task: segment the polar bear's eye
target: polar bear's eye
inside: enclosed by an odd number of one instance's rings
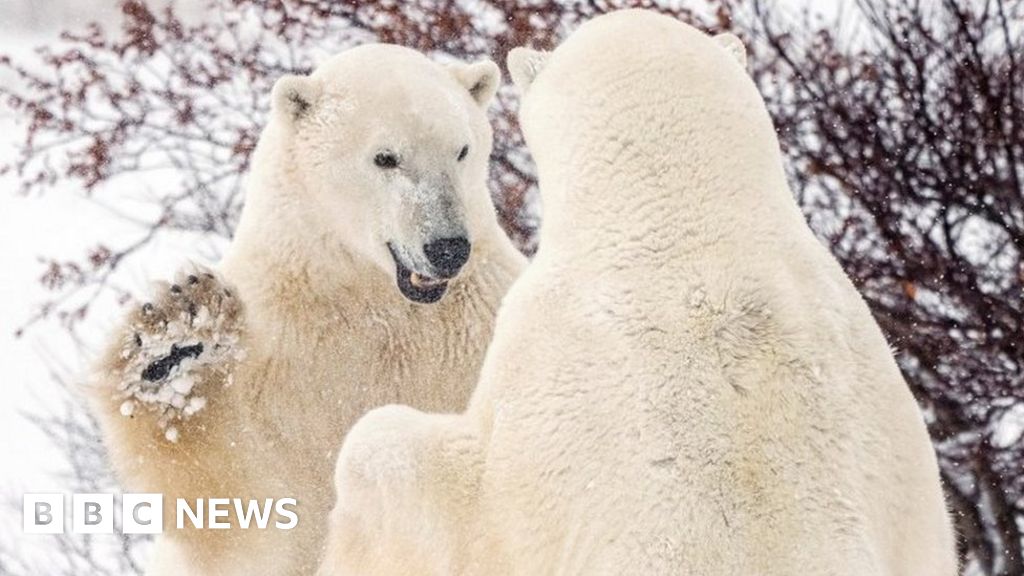
[[[464,145],[461,149],[456,160],[461,162],[463,160],[467,157],[469,151],[469,147],[468,145]]]
[[[399,158],[395,153],[387,151],[380,152],[375,155],[374,160],[375,165],[384,169],[393,169],[398,167],[399,163]]]

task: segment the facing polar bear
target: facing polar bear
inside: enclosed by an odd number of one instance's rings
[[[545,213],[537,256],[505,298],[477,388],[464,415],[430,415],[395,405],[372,411],[354,426],[341,451],[335,482],[341,497],[333,512],[324,574],[511,574],[888,575],[955,575],[954,544],[942,496],[936,460],[919,412],[868,309],[836,262],[811,234],[787,187],[775,133],[759,94],[743,67],[743,48],[731,34],[712,38],[677,21],[651,13],[627,10],[588,22],[550,55],[521,50],[510,55],[511,76],[526,94],[519,117],[538,168]]]
[[[501,78],[493,62],[442,66],[411,50],[390,45],[370,45],[349,50],[323,63],[310,77],[283,77],[274,88],[272,117],[255,151],[244,212],[235,239],[216,276],[201,270],[183,276],[129,316],[99,367],[99,384],[91,390],[113,461],[127,491],[164,493],[166,528],[148,571],[153,574],[310,574],[319,563],[333,491],[331,476],[340,439],[355,420],[372,407],[400,401],[427,410],[462,410],[475,383],[500,299],[525,263],[498,225],[486,185],[492,137],[485,110]],[[298,525],[293,529],[174,530],[174,499],[219,498],[297,498]]]

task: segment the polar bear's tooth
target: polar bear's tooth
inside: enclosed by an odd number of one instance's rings
[[[410,283],[415,287],[421,289],[427,289],[434,288],[444,283],[444,281],[425,276],[415,272],[410,272]]]

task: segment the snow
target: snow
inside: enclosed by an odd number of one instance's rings
[[[991,433],[991,441],[992,445],[998,448],[1009,448],[1019,443],[1024,435],[1024,404],[1018,404],[1013,405],[1002,414],[996,422]]]

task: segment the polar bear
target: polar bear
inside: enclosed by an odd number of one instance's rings
[[[341,450],[335,480],[338,493],[322,575],[390,574],[587,575],[614,574],[775,575],[954,575],[957,566],[937,465],[921,415],[866,305],[829,252],[813,237],[787,186],[776,135],[762,99],[744,69],[745,49],[732,34],[710,37],[669,17],[626,10],[592,19],[549,55],[518,49],[508,58],[513,80],[525,93],[519,118],[537,164],[545,213],[537,255],[503,302],[477,387],[465,414],[427,415],[410,407],[388,406],[371,411],[353,427]]]
[[[325,61],[308,77],[284,76],[273,88],[271,118],[254,153],[245,206],[235,238],[218,270],[190,270],[130,314],[99,364],[97,382],[90,390],[113,463],[127,491],[164,493],[164,532],[148,574],[311,574],[318,564],[333,496],[332,470],[343,433],[368,409],[396,401],[433,411],[464,409],[476,379],[500,300],[525,263],[499,226],[486,184],[493,135],[485,111],[501,80],[494,62],[441,65],[410,49],[382,44],[357,47]],[[185,498],[194,513],[198,499],[221,498],[295,498],[297,525],[292,529],[203,529],[175,530],[177,498]]]

